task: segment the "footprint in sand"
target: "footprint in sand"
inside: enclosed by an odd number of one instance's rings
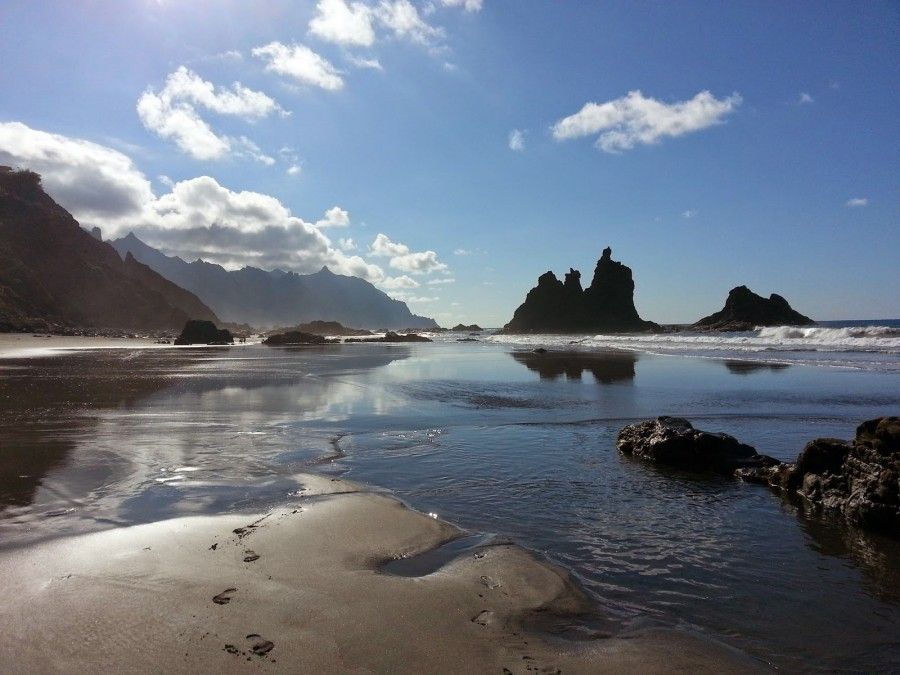
[[[493,620],[493,612],[488,610],[484,610],[470,620],[473,622],[486,628]]]
[[[213,602],[217,604],[222,605],[228,604],[232,600],[231,595],[238,590],[235,588],[229,588],[212,598]]]
[[[242,560],[246,563],[253,562],[259,559],[261,557],[252,550],[245,550],[245,556]]]
[[[258,634],[250,634],[245,637],[251,642],[250,650],[256,655],[263,656],[269,653],[274,647],[274,643],[263,638]]]

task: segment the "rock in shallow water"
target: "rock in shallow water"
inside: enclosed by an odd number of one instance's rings
[[[738,476],[750,481],[762,483],[790,494],[798,494],[813,506],[824,511],[840,513],[852,524],[869,529],[878,530],[900,538],[900,417],[884,417],[867,421],[859,426],[853,441],[822,438],[809,442],[794,463],[765,468],[751,468],[738,471]]]
[[[780,464],[777,460],[757,453],[753,447],[742,443],[728,434],[707,432],[695,429],[687,419],[663,416],[624,427],[618,434],[617,447],[620,452],[651,462],[696,471],[705,471],[731,475],[738,469],[772,467]]]

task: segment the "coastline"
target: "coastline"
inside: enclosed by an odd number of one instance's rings
[[[566,620],[587,612],[589,601],[565,572],[513,544],[495,544],[458,558],[422,577],[399,577],[378,571],[385,562],[430,551],[462,535],[455,526],[411,509],[392,496],[339,479],[305,473],[298,478],[305,488],[296,500],[263,514],[186,517],[53,540],[0,553],[0,573],[17,593],[0,608],[0,617],[7,628],[0,640],[0,653],[12,672],[50,672],[91,670],[194,672],[213,670],[232,673],[250,666],[272,669],[332,672],[672,672],[746,672],[762,666],[727,646],[682,632],[656,628],[610,637],[569,641],[538,631],[536,619],[550,615]]]

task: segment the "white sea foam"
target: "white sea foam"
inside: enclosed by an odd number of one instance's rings
[[[722,333],[688,331],[656,334],[600,335],[588,336],[556,335],[497,335],[487,338],[492,342],[533,347],[540,346],[559,348],[597,349],[610,348],[665,354],[740,358],[787,363],[810,363],[900,372],[900,328],[873,325],[845,327],[797,327],[783,326],[758,328],[753,331]]]

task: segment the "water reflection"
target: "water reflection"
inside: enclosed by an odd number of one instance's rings
[[[569,380],[581,380],[583,372],[590,372],[598,384],[607,384],[632,381],[635,376],[635,365],[638,360],[638,354],[631,352],[618,351],[598,352],[559,352],[549,351],[544,353],[532,352],[512,352],[511,356],[530,370],[538,373],[542,380],[555,380],[562,376]]]
[[[776,372],[783,371],[790,368],[790,364],[780,363],[771,363],[756,361],[727,360],[723,362],[725,366],[731,374],[744,375],[765,371],[770,372]]]

